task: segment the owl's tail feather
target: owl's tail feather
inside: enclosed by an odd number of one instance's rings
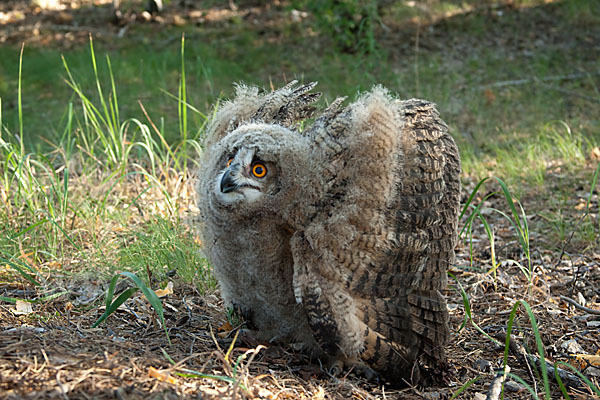
[[[418,290],[408,295],[408,300],[411,316],[411,331],[420,338],[419,342],[420,346],[419,352],[422,359],[426,365],[436,365],[446,362],[445,350],[449,335],[447,306],[444,298],[439,291],[422,291]]]
[[[407,383],[411,384],[415,384],[419,383],[421,379],[419,365],[414,361],[415,357],[416,349],[411,347],[402,345],[387,338],[369,327],[364,325],[364,348],[360,355],[361,360],[375,370],[383,377],[386,383],[390,383],[395,386],[403,386]]]

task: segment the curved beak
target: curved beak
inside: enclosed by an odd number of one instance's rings
[[[220,185],[220,189],[222,193],[228,193],[237,189],[239,186],[235,183],[231,173],[231,169],[229,167],[224,173],[221,180]]]

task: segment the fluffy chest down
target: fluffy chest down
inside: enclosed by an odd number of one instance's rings
[[[227,306],[241,311],[250,328],[255,330],[260,340],[284,343],[293,342],[301,342],[309,345],[312,339],[304,311],[296,302],[292,288],[293,262],[289,246],[290,236],[288,232],[276,230],[258,221],[247,226],[231,230],[228,234],[215,237],[209,256],[212,261],[215,274],[220,284],[221,292]]]

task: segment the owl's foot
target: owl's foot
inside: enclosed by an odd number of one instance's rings
[[[248,329],[240,329],[236,332],[235,330],[228,333],[228,337],[217,339],[218,344],[222,347],[227,348],[233,344],[235,339],[235,345],[237,346],[241,345],[250,348],[255,348],[261,344],[268,344],[267,342],[260,340],[260,336],[259,336],[257,331],[252,330]]]
[[[379,373],[355,358],[339,357],[331,357],[327,366],[327,370],[332,376],[337,377],[342,376],[345,367],[350,368],[350,372],[369,381],[378,382],[380,381]]]

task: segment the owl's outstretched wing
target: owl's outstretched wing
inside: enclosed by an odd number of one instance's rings
[[[316,82],[299,85],[295,80],[276,90],[268,93],[261,93],[258,88],[241,84],[236,85],[235,97],[231,100],[217,105],[217,110],[209,125],[205,139],[206,149],[245,122],[255,122],[272,123],[290,127],[306,118],[310,118],[316,109],[311,105],[320,98],[320,93],[309,92],[316,86]]]
[[[297,232],[292,241],[294,257],[294,284],[297,300],[303,304],[316,339],[324,351],[333,357],[362,361],[391,380],[419,380],[418,374],[422,368],[442,363],[445,359],[444,349],[448,336],[446,303],[440,292],[447,284],[446,270],[454,258],[460,186],[459,180],[460,164],[457,148],[433,105],[422,100],[396,101],[381,88],[377,88],[342,110],[336,102],[304,133],[314,142],[315,164],[311,170],[316,171],[322,192],[314,216],[302,232]]]

